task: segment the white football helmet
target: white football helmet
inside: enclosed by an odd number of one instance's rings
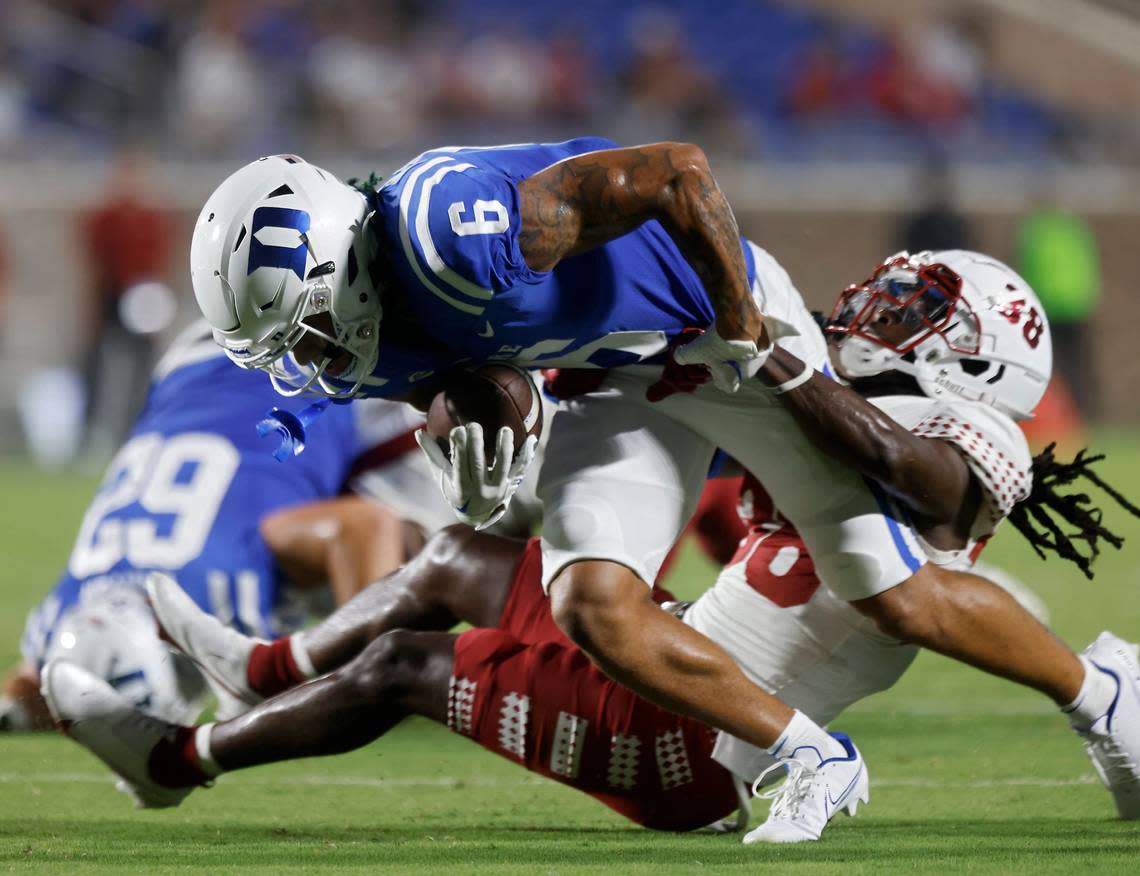
[[[937,398],[947,393],[994,406],[1015,419],[1028,419],[1047,388],[1052,368],[1051,338],[1044,310],[1035,293],[1015,271],[994,258],[970,250],[895,254],[880,266],[866,282],[846,288],[835,306],[827,330],[835,338],[832,358],[844,378],[862,378],[895,370],[912,376],[926,395]]]
[[[380,296],[370,279],[371,245],[366,226],[373,212],[365,195],[321,169],[289,154],[259,159],[228,177],[207,200],[194,228],[191,250],[191,272],[195,297],[217,340],[235,364],[268,372],[278,392],[289,396],[305,394],[337,398],[354,397],[377,363],[381,311]],[[323,340],[323,359],[315,364],[299,364],[291,352],[307,333]],[[331,362],[347,353],[351,362],[336,374],[325,374]],[[331,318],[331,331],[310,323],[321,313]]]
[[[207,704],[210,694],[205,678],[186,656],[176,651],[160,639],[154,617],[140,593],[122,588],[109,588],[100,596],[86,597],[56,622],[43,658],[43,664],[55,659],[62,659],[79,665],[106,681],[134,703],[140,710],[166,721],[185,725],[195,723]]]

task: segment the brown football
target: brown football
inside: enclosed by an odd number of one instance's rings
[[[513,430],[516,454],[528,435],[540,435],[543,424],[541,395],[535,383],[526,370],[511,364],[495,363],[453,373],[446,378],[443,389],[433,398],[427,415],[426,430],[448,454],[449,450],[449,434],[454,427],[477,421],[483,428],[485,445],[484,450],[488,465],[493,462],[498,431],[505,425]]]

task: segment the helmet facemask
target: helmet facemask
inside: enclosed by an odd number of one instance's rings
[[[348,270],[350,277],[342,283],[339,297],[333,284],[337,279],[337,265],[330,261],[314,267],[309,273],[295,309],[285,323],[287,328],[276,331],[261,343],[244,345],[237,350],[219,338],[231,360],[242,367],[266,371],[279,394],[289,397],[301,396],[346,399],[355,398],[377,363],[380,313],[376,289],[367,293],[371,305],[362,307],[358,297],[356,272]],[[321,357],[312,362],[301,362],[294,353],[299,345],[307,348],[320,347]],[[343,314],[335,305],[338,297],[352,299],[351,313]],[[346,355],[349,360],[332,375],[328,370]],[[354,251],[349,258],[354,262],[357,258]]]
[[[845,376],[853,378],[875,376],[891,369],[914,375],[916,359],[940,357],[948,351],[968,357],[978,353],[980,341],[978,319],[962,296],[962,280],[954,271],[941,264],[922,264],[906,254],[887,260],[866,282],[845,288],[834,308],[826,330],[835,340],[837,364]]]

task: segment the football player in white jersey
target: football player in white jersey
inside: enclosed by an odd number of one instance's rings
[[[286,758],[341,751],[374,739],[410,710],[425,714],[538,771],[587,791],[640,823],[658,827],[692,827],[725,814],[735,795],[708,755],[748,781],[759,778],[776,754],[723,735],[712,752],[694,721],[663,724],[662,710],[617,689],[586,662],[573,663],[573,649],[555,628],[538,589],[539,572],[520,547],[451,533],[434,543],[423,559],[367,593],[324,625],[289,641],[260,646],[218,629],[167,588],[151,589],[156,609],[170,635],[212,675],[252,700],[243,680],[254,649],[275,647],[301,653],[311,676],[344,667],[324,681],[273,700],[241,721],[191,730],[155,724],[135,735],[132,756],[106,743],[137,723],[115,695],[61,669],[53,701],[76,734],[131,782],[140,801],[170,806],[216,771]],[[974,312],[978,295],[1023,291],[1008,268],[974,253],[940,253],[891,260],[870,282],[847,292],[836,314],[841,333],[877,343],[866,325],[868,313],[890,325],[913,323],[912,339],[942,353],[942,369],[966,355],[967,370],[990,380],[973,400],[897,379],[883,408],[897,410],[905,425],[884,415],[858,395],[779,352],[762,372],[813,437],[831,453],[880,480],[885,511],[892,520],[921,516],[915,527],[921,539],[905,546],[948,566],[967,566],[1015,501],[1029,501],[1037,512],[1054,498],[1048,476],[1030,499],[1030,459],[1020,432],[1001,408],[1030,412],[1037,397],[1016,391],[1021,373],[1012,373],[1007,396],[992,375],[1034,366],[1032,331],[990,332],[994,342],[984,353],[958,336],[956,352],[936,330],[955,314],[979,333],[993,328]],[[852,702],[895,682],[917,651],[820,586],[803,541],[752,481],[745,494],[752,529],[713,588],[684,613],[684,620],[729,651],[753,681],[824,724]],[[1078,662],[1085,676],[1069,710],[1123,817],[1138,817],[1135,768],[1128,765],[1140,712],[1133,645],[1103,635]],[[803,803],[825,797],[817,772],[793,767],[766,822],[747,841],[794,841],[817,838],[831,812]],[[978,579],[964,578],[988,606],[1024,624],[1015,602]],[[549,748],[569,722],[578,728],[579,762],[563,764]],[[499,628],[448,636],[400,632],[396,628],[441,629],[457,618]],[[646,775],[630,750],[658,751],[659,775]],[[671,821],[660,814],[679,787],[691,802]],[[928,443],[937,465],[959,472],[920,476]],[[676,755],[662,740],[683,740],[686,769],[675,776]],[[1090,516],[1077,520],[1092,537],[1114,538]],[[1010,298],[1008,310],[1033,314],[1035,300]],[[937,265],[944,288],[932,289],[921,280]],[[589,702],[593,721],[573,718]]]
[[[1082,456],[1068,466],[1057,465],[1050,450],[1032,462],[1023,434],[1013,420],[1029,417],[1040,399],[1051,369],[1048,329],[1038,298],[1017,274],[997,260],[968,250],[897,254],[878,267],[868,280],[844,290],[828,324],[832,362],[838,374],[875,405],[861,404],[853,390],[814,371],[785,350],[776,350],[760,372],[815,445],[880,484],[885,515],[910,525],[931,564],[950,570],[968,570],[1001,520],[1008,516],[1039,552],[1045,547],[1076,563],[1086,575],[1100,540],[1121,545],[1083,498],[1057,496],[1054,488],[1088,472]],[[893,639],[929,647],[1051,694],[1079,733],[1122,818],[1140,818],[1140,678],[1136,646],[1106,632],[1077,657],[1002,589],[975,575],[954,575],[943,586],[961,588],[954,596],[935,589],[910,592],[907,582],[875,599],[852,601],[851,606]],[[770,646],[751,630],[769,626],[748,611],[762,604],[740,597],[741,589],[724,576],[686,619],[697,628],[717,628],[723,644],[741,663]],[[1070,683],[1071,699],[1033,683],[1034,671],[1018,672],[1040,659],[1077,666]],[[739,774],[748,775],[768,757],[753,747],[723,736],[715,756]],[[1066,537],[1049,515],[1078,530],[1075,538]],[[1109,495],[1135,516],[1140,511],[1109,488]],[[1015,641],[1036,646],[1034,653],[1005,650]],[[734,630],[735,644],[722,641],[726,630]],[[749,837],[762,839],[768,824]]]

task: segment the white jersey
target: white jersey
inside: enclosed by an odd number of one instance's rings
[[[632,570],[646,583],[653,582],[664,559],[696,506],[714,450],[719,447],[757,475],[801,534],[826,585],[844,600],[866,598],[901,583],[921,567],[921,549],[907,525],[887,516],[880,499],[858,473],[814,447],[779,399],[758,381],[748,381],[734,394],[724,393],[711,384],[652,403],[646,390],[661,377],[661,366],[628,365],[612,369],[598,390],[563,403],[553,418],[548,452],[539,476],[538,494],[544,505],[543,548],[544,588],[567,564],[586,559],[614,561]],[[782,346],[816,369],[827,368],[826,342],[787,274],[768,252],[749,246],[757,271],[752,294]]]
[[[969,543],[959,551],[945,551],[934,548],[918,537],[929,560],[941,566],[956,568],[968,568],[997,527],[1017,503],[1028,497],[1032,487],[1032,459],[1024,434],[1010,417],[988,405],[962,399],[931,399],[925,396],[888,396],[869,400],[916,435],[946,441],[959,451],[983,490],[984,500],[972,525]]]
[[[872,622],[818,583],[814,567],[795,531],[775,512],[758,486],[746,484],[749,531],[734,559],[713,585],[687,612],[683,620],[725,648],[751,680],[824,725],[851,704],[896,682],[919,650],[883,635]],[[1017,502],[1027,497],[1031,484],[1031,458],[1023,435],[1012,419],[978,402],[934,400],[924,396],[896,396],[874,399],[875,404],[917,435],[949,441],[959,450],[985,492],[985,500],[972,527],[969,544],[959,551],[940,551],[918,540],[928,559],[946,567],[969,568],[985,541]],[[722,732],[713,755],[717,761],[749,782],[774,761],[765,751]]]

